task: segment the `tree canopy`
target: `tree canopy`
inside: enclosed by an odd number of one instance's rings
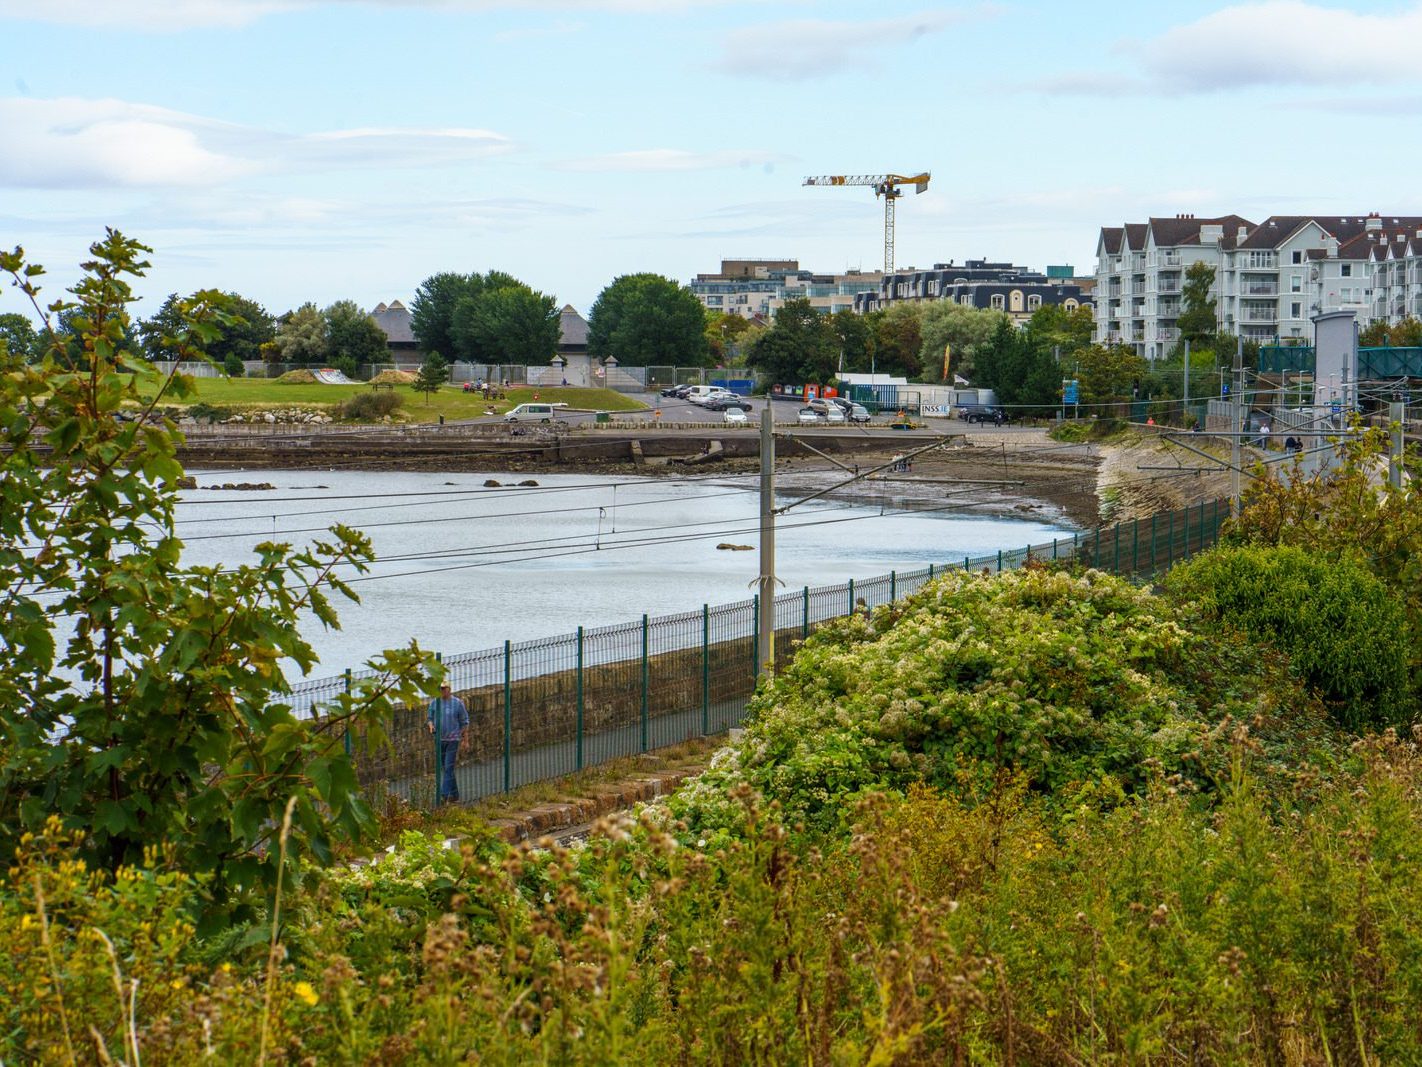
[[[478,274],[470,275],[453,272],[441,272],[426,278],[417,289],[410,305],[412,331],[420,351],[426,353],[434,352],[453,353],[457,347],[452,334],[455,308],[463,297],[475,294],[481,287]]]
[[[1197,261],[1186,269],[1182,291],[1182,310],[1176,321],[1182,339],[1195,343],[1212,338],[1218,330],[1216,300],[1209,294],[1216,275],[1215,268],[1202,261]]]
[[[308,302],[283,316],[277,329],[272,350],[282,362],[302,364],[318,364],[326,361],[329,354],[328,321],[314,303]]]
[[[653,272],[620,276],[602,290],[592,307],[589,316],[588,348],[591,355],[600,359],[614,356],[619,363],[630,366],[664,365],[703,366],[710,352],[705,332],[706,313],[690,289]]]
[[[360,796],[342,737],[354,726],[378,744],[396,699],[414,703],[433,661],[416,650],[386,654],[375,666],[379,678],[339,697],[318,719],[297,719],[279,662],[288,658],[307,672],[316,658],[296,625],[304,611],[328,627],[338,622],[329,594],[355,596],[338,575],[349,565],[360,573],[373,555],[366,535],[339,525],[309,548],[263,543],[250,562],[214,567],[183,566],[177,529],[178,430],[157,413],[160,402],[193,395],[191,378],[157,373],[129,336],[130,281],[146,271],[145,247],[112,230],[95,246],[71,297],[48,304],[42,362],[0,376],[0,473],[7,503],[0,515],[0,683],[0,850],[11,856],[21,838],[57,818],[67,832],[84,832],[77,851],[92,864],[108,869],[143,862],[145,850],[165,851],[202,882],[209,924],[248,909],[270,891],[282,861],[330,860],[333,841],[372,830],[373,815]],[[176,359],[195,358],[237,321],[224,294],[209,292],[173,303],[175,332],[161,339]],[[0,267],[39,308],[38,269],[18,250],[0,255]],[[72,334],[61,333],[54,318],[67,312]],[[138,419],[117,418],[125,405],[139,410]],[[285,823],[289,840],[276,847]]]
[[[340,300],[331,305],[323,311],[327,326],[327,338],[328,360],[333,363],[340,363],[347,372],[360,365],[384,362],[389,358],[388,337],[369,313],[351,300]]]
[[[797,298],[786,301],[776,315],[773,325],[751,345],[747,358],[748,363],[759,370],[773,382],[792,384],[828,382],[836,375],[838,363],[838,337],[829,319],[816,311],[807,299]]]
[[[262,305],[236,293],[225,292],[220,295],[232,319],[217,337],[201,349],[203,355],[219,365],[233,357],[241,361],[255,361],[263,358],[263,347],[275,339],[275,320]],[[168,296],[152,317],[138,324],[137,330],[145,353],[151,360],[167,360],[173,358],[170,348],[164,346],[164,340],[173,338],[181,329],[181,320],[178,309],[182,302],[176,293]],[[200,291],[185,298],[187,302],[204,299],[206,295]]]
[[[7,364],[21,364],[27,362],[36,355],[39,336],[35,330],[32,321],[25,316],[17,313],[0,314],[0,369]]]
[[[922,340],[920,359],[926,379],[948,381],[955,372],[968,379],[974,375],[976,351],[991,337],[1001,321],[1007,318],[1004,312],[992,309],[980,309],[947,300],[938,300],[924,306],[920,327]],[[948,373],[944,374],[945,348],[949,354]]]
[[[556,351],[560,336],[559,309],[553,297],[536,291],[503,272],[491,272],[483,279],[479,292],[467,294],[456,305],[453,332],[458,357],[472,362],[540,364],[548,362]]]

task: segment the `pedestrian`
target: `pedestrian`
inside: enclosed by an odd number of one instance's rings
[[[469,725],[469,716],[464,703],[458,698],[453,696],[450,683],[446,681],[440,686],[440,696],[429,705],[427,726],[430,734],[437,739],[438,763],[437,773],[441,774],[440,797],[445,802],[453,803],[460,799],[458,784],[455,774],[456,761],[464,742],[464,734]]]

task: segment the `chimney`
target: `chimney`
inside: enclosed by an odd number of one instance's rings
[[[1338,258],[1339,242],[1336,237],[1329,236],[1323,239],[1323,249],[1327,258]]]
[[[1243,243],[1247,238],[1248,234],[1248,230],[1247,226],[1241,225],[1237,227],[1236,242]]]
[[[1378,213],[1374,212],[1369,214],[1365,221],[1365,231],[1370,232],[1380,231],[1382,228],[1382,220]]]

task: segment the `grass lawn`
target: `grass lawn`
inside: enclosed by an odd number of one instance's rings
[[[612,411],[644,410],[645,405],[635,399],[611,390],[568,387],[511,387],[505,400],[485,402],[478,393],[464,393],[459,385],[446,385],[430,396],[398,384],[393,391],[404,400],[398,412],[408,422],[437,422],[441,414],[449,421],[483,416],[490,406],[500,415],[517,404],[531,401],[536,394],[541,401],[566,403],[570,408]],[[372,389],[369,385],[286,384],[264,379],[196,378],[197,394],[193,401],[218,407],[255,408],[291,406],[320,407],[333,405]]]

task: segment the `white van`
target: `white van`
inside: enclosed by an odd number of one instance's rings
[[[710,398],[713,393],[723,391],[718,387],[706,385],[693,386],[686,394],[686,399],[692,403],[703,404]]]
[[[555,416],[555,410],[554,405],[547,403],[525,403],[517,406],[506,413],[503,420],[510,423],[525,422],[540,422],[547,423],[552,422]]]

